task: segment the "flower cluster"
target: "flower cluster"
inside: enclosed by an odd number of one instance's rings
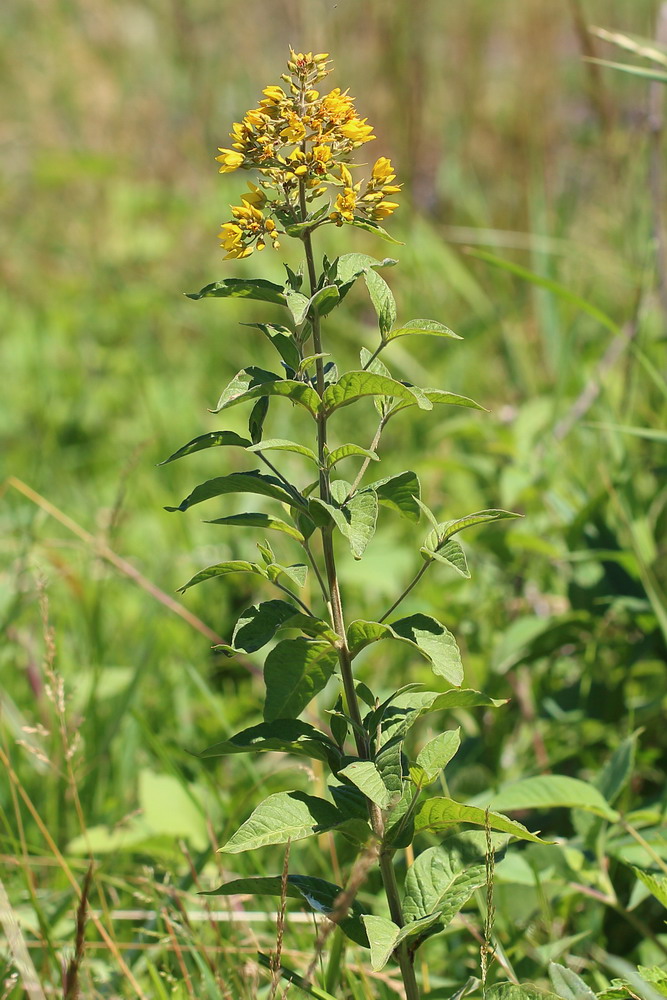
[[[375,138],[367,119],[359,117],[350,93],[336,88],[322,96],[316,86],[331,70],[327,54],[297,53],[290,49],[289,72],[282,76],[285,87],[275,85],[266,87],[258,106],[248,111],[240,122],[234,123],[231,134],[232,147],[219,149],[220,173],[228,173],[241,168],[258,170],[261,189],[250,184],[250,193],[242,196],[240,206],[232,206],[232,220],[223,224],[220,235],[227,258],[246,257],[256,249],[262,250],[269,239],[276,248],[279,232],[273,217],[286,228],[309,222],[309,204],[325,195],[330,186],[339,189],[330,212],[318,212],[312,228],[328,223],[354,223],[355,219],[381,221],[399,206],[387,198],[400,190],[390,161],[385,156],[377,160],[362,191],[362,182],[353,183],[349,159],[354,150]]]

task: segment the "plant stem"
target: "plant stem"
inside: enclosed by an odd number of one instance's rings
[[[332,944],[327,964],[324,987],[328,993],[334,994],[339,984],[342,968],[346,943],[346,938],[340,926],[336,926],[332,936]]]
[[[367,457],[362,464],[356,477],[348,492],[348,498],[353,495],[361,482],[365,474],[372,459]],[[371,452],[375,452],[377,448],[385,425],[388,418],[385,414],[381,419],[374,437],[369,449]]]
[[[321,527],[322,544],[328,587],[331,598],[331,614],[333,628],[340,637],[338,648],[339,665],[348,713],[354,724],[354,736],[358,755],[361,759],[370,760],[370,739],[364,735],[362,718],[352,670],[352,659],[346,636],[344,616],[335,559],[332,526]],[[392,920],[401,928],[405,924],[393,861],[393,851],[380,849],[379,865]],[[327,439],[327,412],[322,408],[317,419],[318,456],[320,466],[320,496],[326,503],[331,503],[329,471],[326,467],[325,450]],[[406,994],[406,1000],[421,1000],[411,956],[407,944],[402,943],[396,951]],[[320,325],[320,317],[314,308],[310,316],[316,365],[317,391],[321,399],[325,389]],[[311,297],[317,288],[317,278],[310,230],[304,230],[302,237],[305,250]],[[384,820],[380,808],[367,798],[367,806],[373,832],[381,844],[384,834]],[[299,183],[299,199],[302,221],[306,221],[307,211],[304,183]],[[382,424],[376,437],[381,433]]]
[[[418,583],[428,568],[430,563],[426,562],[421,568],[410,583],[392,605],[379,620],[380,623],[384,622],[387,617],[391,614]]]

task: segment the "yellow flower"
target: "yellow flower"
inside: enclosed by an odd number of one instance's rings
[[[268,100],[260,102],[261,105],[265,105],[278,104],[286,99],[286,95],[282,89],[278,86],[273,85],[265,88],[262,92]]]
[[[299,143],[306,137],[306,127],[299,115],[293,112],[287,112],[286,117],[287,123],[280,133],[281,138],[285,139],[288,143]]]
[[[346,187],[343,193],[338,195],[336,200],[335,207],[336,211],[334,214],[349,222],[353,221],[357,200],[357,192],[354,188]]]
[[[231,172],[239,168],[243,163],[245,158],[243,153],[231,149],[219,148],[221,155],[215,158],[221,165],[219,169],[219,173]]]
[[[376,162],[372,170],[372,179],[377,183],[383,185],[387,184],[394,180],[396,175],[392,167],[390,159],[381,156]]]
[[[339,127],[339,132],[348,139],[356,146],[372,140],[376,138],[372,133],[373,127],[366,124],[368,119],[361,119],[354,117],[348,122]]]
[[[369,213],[373,219],[381,220],[392,214],[399,206],[399,204],[388,201],[382,201],[372,207],[372,209]]]
[[[257,208],[261,208],[267,200],[266,195],[262,190],[251,182],[248,183],[249,192],[242,195],[241,200],[245,203],[253,206]]]

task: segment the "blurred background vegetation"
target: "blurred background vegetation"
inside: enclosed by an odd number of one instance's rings
[[[254,538],[233,539],[198,519],[162,511],[220,465],[208,454],[159,470],[154,466],[185,441],[219,424],[206,410],[239,367],[269,362],[264,342],[238,323],[273,317],[271,305],[187,300],[181,293],[237,272],[280,278],[278,254],[224,265],[214,237],[246,177],[219,177],[213,158],[232,124],[282,72],[289,46],[332,53],[332,86],[348,87],[379,136],[372,155],[390,155],[405,186],[392,231],[401,241],[399,267],[388,273],[402,317],[434,316],[466,338],[460,345],[418,338],[410,355],[396,343],[389,362],[396,376],[474,396],[492,411],[449,416],[436,426],[415,414],[392,426],[383,452],[387,473],[412,465],[421,474],[424,499],[444,519],[487,507],[511,507],[526,516],[504,528],[478,530],[466,545],[474,579],[459,582],[435,570],[415,600],[441,618],[461,639],[469,684],[510,703],[493,714],[456,713],[468,740],[448,771],[450,792],[461,799],[526,775],[552,771],[597,781],[606,762],[627,756],[622,808],[638,812],[652,859],[622,829],[592,843],[575,812],[557,810],[530,820],[569,846],[555,859],[531,848],[497,877],[497,932],[506,972],[540,982],[551,957],[582,971],[602,990],[608,974],[595,948],[646,965],[665,959],[664,912],[638,888],[629,863],[650,867],[667,854],[663,832],[667,625],[664,470],[666,278],[661,260],[662,150],[656,119],[664,88],[584,60],[619,54],[585,29],[590,24],[653,38],[658,10],[656,0],[337,0],[134,0],[6,0],[0,10],[1,372],[0,615],[5,637],[0,652],[0,853],[7,889],[47,995],[59,995],[60,965],[73,948],[75,898],[91,852],[96,859],[84,996],[255,997],[267,989],[252,962],[258,942],[270,948],[272,922],[192,923],[188,913],[207,909],[192,893],[219,884],[224,873],[254,874],[259,858],[221,859],[212,852],[262,795],[313,780],[285,759],[200,764],[189,754],[259,719],[258,684],[243,666],[210,653],[212,633],[227,638],[236,615],[257,596],[245,583],[198,587],[171,608],[175,589],[207,563],[252,554]],[[360,565],[342,565],[353,616],[372,615],[410,576],[422,538],[401,525],[386,524]],[[479,968],[475,907],[428,953],[432,996],[448,996]],[[342,364],[353,365],[360,346],[375,346],[371,311],[360,290],[330,334]],[[386,252],[366,233],[335,230],[320,245],[328,252]],[[313,926],[294,923],[285,950],[295,968],[307,967]],[[371,670],[392,670],[390,683],[428,679],[418,664],[374,659]],[[391,978],[371,982],[355,971],[350,996],[396,996]],[[272,436],[299,436],[299,421],[285,408],[273,416]],[[326,876],[328,864],[312,844],[301,849],[302,867]],[[7,997],[22,996],[6,957]],[[241,467],[242,457],[224,454],[225,472]],[[60,712],[55,669],[64,682],[65,710]],[[279,872],[282,857],[268,850],[265,864]],[[530,272],[530,279],[499,265],[497,258]]]

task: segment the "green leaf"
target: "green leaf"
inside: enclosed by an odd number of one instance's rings
[[[341,754],[339,750],[326,735],[307,723],[297,719],[278,719],[271,722],[264,722],[246,729],[226,740],[213,745],[196,755],[202,758],[209,758],[249,752],[283,752],[302,757],[322,760],[328,762],[330,766],[340,766]]]
[[[319,316],[324,317],[337,305],[340,300],[340,294],[337,287],[334,283],[333,285],[327,285],[317,291],[311,298],[309,304],[309,308],[315,311]]]
[[[440,523],[437,530],[430,533],[425,540],[425,547],[433,551],[439,551],[453,535],[471,526],[493,522],[498,520],[516,518],[523,515],[500,509],[487,509],[453,520]]]
[[[389,793],[389,799],[386,806],[396,805],[403,795],[405,788],[405,783],[403,777],[403,741],[398,738],[384,744],[377,754],[375,762],[383,782]]]
[[[433,617],[418,613],[390,623],[392,629],[399,636],[415,644],[421,653],[431,662],[434,673],[443,677],[456,687],[460,687],[463,680],[463,669],[460,652],[455,639],[451,632]]]
[[[405,642],[415,649],[431,663],[435,673],[442,676],[458,687],[461,683],[463,675],[460,652],[452,634],[434,618],[421,614],[416,614],[388,624],[358,620],[350,624],[347,631],[348,642],[353,657],[371,643],[385,639],[394,639]]]
[[[215,431],[198,436],[179,449],[168,458],[158,465],[165,465],[180,458],[208,448],[224,446],[235,446],[246,448],[252,445],[250,441],[231,431]]]
[[[388,739],[401,733],[405,734],[419,718],[431,712],[450,710],[455,708],[500,707],[505,701],[493,699],[477,691],[470,689],[458,690],[454,689],[443,693],[413,690],[398,694],[391,707],[391,715],[387,715],[383,720],[383,736]]]
[[[368,371],[351,371],[343,374],[337,382],[327,387],[322,398],[322,405],[329,414],[366,396],[391,396],[408,402],[408,405],[417,405],[421,409],[430,410],[432,405],[421,390],[407,386],[397,380]]]
[[[418,522],[421,514],[419,503],[421,489],[419,479],[413,471],[406,471],[400,474],[382,479],[364,488],[363,493],[367,490],[373,490],[377,493],[378,499],[382,504],[395,510],[401,515],[414,522]]]
[[[510,834],[520,839],[540,843],[545,843],[539,837],[529,831],[521,824],[497,813],[485,810],[473,805],[466,805],[445,797],[435,797],[424,801],[417,812],[415,819],[415,827],[418,832],[442,833],[448,831],[452,826],[463,823],[486,827],[488,814],[488,825],[491,829]]]
[[[281,963],[279,966],[280,978],[294,985],[314,1000],[337,1000],[330,993],[318,987],[307,981],[295,971]],[[273,973],[274,969],[274,957],[258,951],[257,956],[258,963]]]
[[[530,283],[546,289],[552,292],[558,297],[571,304],[581,311],[588,314],[613,333],[619,333],[619,326],[606,314],[586,300],[572,293],[569,288],[543,276],[530,271],[512,262],[483,250],[468,248],[467,253],[496,267],[511,273]]]
[[[426,850],[419,854],[406,873],[404,890],[403,909],[405,919],[407,923],[443,909],[449,903],[449,896],[456,890],[458,909],[465,904],[474,890],[486,882],[486,872],[484,866],[478,865],[462,871],[458,860],[450,854],[445,846],[437,846]],[[459,901],[467,893],[466,899]]]
[[[297,529],[286,522],[271,515],[259,512],[249,512],[205,521],[204,523],[216,524],[226,526],[245,526],[258,527],[268,530],[274,530],[282,532],[300,542],[304,540],[304,535]]]
[[[428,782],[433,782],[455,755],[460,745],[460,728],[454,730],[441,733],[428,742],[419,753],[416,760],[417,765],[421,768]]]
[[[248,430],[250,434],[252,443],[254,445],[260,442],[262,438],[264,425],[269,409],[270,401],[270,397],[266,396],[261,396],[255,402],[251,410],[248,420]]]
[[[391,330],[384,338],[385,342],[389,342],[403,336],[421,334],[462,340],[462,338],[447,327],[440,323],[433,320],[423,319],[414,319],[409,321],[403,326],[397,329]]]
[[[330,644],[334,646],[338,643],[339,637],[327,622],[301,612],[297,611],[291,617],[282,623],[281,628],[288,629],[292,628],[301,630],[308,636],[312,638],[325,638]]]
[[[594,991],[573,971],[555,962],[549,962],[548,971],[556,994],[563,1000],[597,1000]]]
[[[568,807],[586,810],[613,822],[619,818],[619,814],[611,808],[599,790],[592,784],[565,775],[542,775],[521,780],[503,787],[495,794],[490,797],[488,804],[494,808],[506,811],[533,809],[548,809],[558,807]],[[483,797],[485,806],[488,796],[477,796],[476,801],[481,803]]]
[[[371,761],[358,760],[353,762],[339,771],[339,775],[346,777],[351,782],[369,799],[382,809],[388,808],[390,800],[390,793],[383,780],[375,764]]]
[[[338,660],[336,651],[327,643],[301,637],[281,641],[270,651],[265,662],[264,675],[267,690],[263,716],[266,722],[281,718],[296,718],[318,692],[324,688],[332,675]]]
[[[394,238],[376,223],[361,217],[355,217],[349,224],[355,227],[360,228],[375,234],[385,241],[398,245],[403,245],[402,242]]]
[[[393,266],[398,262],[394,259],[390,258],[379,260],[365,254],[349,253],[340,256],[334,261],[329,270],[329,278],[338,285],[349,285],[358,277],[369,269],[382,267]]]
[[[377,972],[383,969],[395,949],[401,929],[388,918],[370,914],[364,914],[362,918],[367,934],[370,945],[372,970]]]
[[[274,562],[267,565],[267,571],[270,580],[275,581],[283,576],[292,584],[301,590],[305,585],[308,573],[308,566],[305,564],[294,564],[287,567]]]
[[[506,983],[496,983],[488,989],[485,994],[485,1000],[557,1000],[556,994],[530,986],[520,985],[508,982]]]
[[[211,566],[199,572],[184,585],[177,590],[181,593],[183,593],[192,587],[206,580],[236,573],[248,573],[259,576],[266,579],[266,574],[261,566],[258,564],[242,560],[232,560]]]
[[[225,476],[217,477],[197,486],[181,503],[178,507],[165,507],[166,511],[184,511],[201,502],[220,496],[238,493],[246,493],[268,497],[306,512],[306,503],[295,490],[290,492],[279,479],[262,473],[257,470],[251,470],[246,472],[235,473]]]
[[[374,452],[353,443],[348,443],[334,449],[329,455],[327,459],[327,469],[332,469],[336,464],[344,459],[351,457],[358,457],[369,458],[373,461],[379,461],[379,456]]]
[[[279,325],[256,323],[242,325],[259,329],[267,338],[271,342],[286,365],[294,371],[298,370],[300,362],[300,355],[292,331],[287,327]]]
[[[364,279],[368,289],[371,300],[377,314],[381,337],[383,341],[395,322],[397,313],[394,297],[386,281],[375,270],[369,269],[364,272]]]
[[[438,550],[432,550],[425,546],[420,549],[421,556],[428,562],[435,561],[443,563],[453,569],[464,578],[469,579],[470,574],[465,553],[461,546],[457,541],[452,539],[448,541]]]
[[[334,911],[337,899],[344,890],[340,887],[317,877],[294,874],[287,876],[286,893],[287,898],[298,899],[306,903],[314,913],[329,915]],[[261,876],[237,879],[208,892],[201,894],[227,896],[239,894],[265,895],[281,897],[283,893],[283,879],[281,875],[274,876]],[[351,913],[340,922],[341,929],[354,941],[363,947],[369,947],[368,938],[360,918],[363,910],[356,901],[352,903]]]
[[[443,390],[427,388],[420,391],[431,405],[454,405],[466,407],[488,412],[485,407],[470,398],[454,393]],[[413,400],[404,400],[391,407],[391,416],[400,411],[410,406],[415,405]]]
[[[237,621],[232,636],[232,645],[235,649],[250,653],[257,651],[269,642],[283,623],[294,616],[297,611],[295,606],[283,600],[270,600],[252,606],[244,611]]]
[[[375,532],[378,510],[378,497],[372,489],[355,495],[341,508],[316,498],[310,501],[310,513],[317,523],[326,524],[329,517],[344,536],[348,539],[354,559],[360,559]],[[326,520],[322,522],[322,514]]]
[[[274,450],[290,452],[301,455],[318,465],[318,460],[316,455],[310,448],[285,439],[264,439],[264,440],[247,448],[248,452],[257,452]]]
[[[291,314],[296,327],[301,326],[307,317],[309,306],[309,299],[299,292],[289,287],[284,289],[284,295],[287,306]]]
[[[260,377],[257,373],[263,371],[255,368],[242,369],[223,391],[216,406],[211,412],[217,413],[247,401],[261,397],[285,397],[302,406],[315,416],[320,408],[319,396],[312,387],[303,382],[288,379],[284,379],[267,372]]]
[[[663,907],[667,908],[667,876],[645,871],[635,866],[631,866],[636,876],[656,899],[661,903]]]
[[[260,804],[220,851],[224,853],[239,853],[265,846],[297,841],[333,829],[346,819],[335,806],[326,800],[298,791],[274,793]]]
[[[263,279],[250,279],[228,278],[221,281],[208,284],[197,293],[186,293],[187,297],[196,300],[207,297],[242,297],[260,301],[264,301],[285,306],[286,300],[282,286]]]

